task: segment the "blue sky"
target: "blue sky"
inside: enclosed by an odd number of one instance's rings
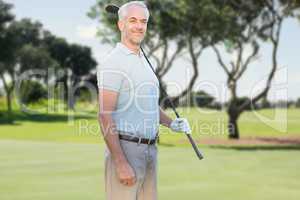
[[[18,19],[26,17],[40,21],[46,29],[57,35],[65,38],[70,42],[90,46],[93,51],[93,56],[99,61],[107,54],[112,47],[100,43],[100,38],[95,37],[96,28],[99,24],[87,17],[86,14],[89,10],[91,6],[95,4],[96,0],[51,0],[46,1],[36,0],[4,0],[15,5],[13,12]],[[300,83],[299,79],[300,75],[299,61],[300,57],[300,23],[292,19],[287,19],[283,25],[278,55],[278,60],[281,70],[278,71],[271,91],[268,98],[273,100],[280,99],[295,99],[300,97],[300,91],[298,87]],[[225,85],[226,78],[224,73],[218,64],[214,52],[208,48],[199,59],[199,77],[194,88],[196,90],[203,89],[216,96],[218,100],[225,101],[228,97]],[[270,67],[270,56],[271,50],[269,45],[263,45],[261,48],[260,58],[250,66],[245,75],[241,80],[238,90],[240,96],[255,94],[255,87],[259,90],[261,81],[262,85]],[[180,89],[178,87],[183,88],[187,83],[192,72],[189,62],[185,59],[180,59],[174,64],[174,68],[169,72],[164,79],[168,84],[168,90],[171,95],[178,93]],[[230,58],[230,54],[228,56],[224,58]]]

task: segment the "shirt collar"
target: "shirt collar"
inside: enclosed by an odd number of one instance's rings
[[[138,54],[137,54],[131,50],[123,44],[120,42],[118,42],[116,47],[120,49],[122,51],[127,55],[132,54],[138,55],[140,57],[144,56],[143,55],[140,49]]]

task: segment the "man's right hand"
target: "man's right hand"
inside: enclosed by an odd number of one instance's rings
[[[117,174],[120,182],[124,185],[129,186],[133,186],[136,182],[136,178],[135,173],[133,169],[128,162],[122,162],[124,163],[117,164]]]

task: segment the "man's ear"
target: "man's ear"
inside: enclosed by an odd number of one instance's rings
[[[119,20],[117,24],[120,31],[121,33],[123,31],[124,27],[124,21],[123,20]]]

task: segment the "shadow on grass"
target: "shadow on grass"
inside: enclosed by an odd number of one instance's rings
[[[210,148],[220,149],[231,150],[248,151],[253,151],[264,150],[268,151],[279,150],[300,150],[300,145],[264,145],[246,146],[242,146],[235,145],[231,146],[217,145],[209,145]]]
[[[20,122],[24,121],[41,122],[66,122],[69,120],[76,119],[74,120],[81,119],[91,119],[96,118],[96,116],[82,115],[75,114],[75,115],[59,114],[31,114],[19,112],[13,112],[9,114],[9,113],[0,111],[0,125],[6,124],[11,125],[20,125]]]

